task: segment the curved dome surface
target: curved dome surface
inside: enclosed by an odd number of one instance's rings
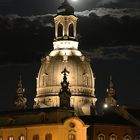
[[[62,75],[61,73],[64,69],[65,67],[69,72],[69,73],[67,77],[70,84],[69,87],[72,94],[73,95],[77,94],[80,95],[90,96],[94,96],[94,79],[92,70],[90,66],[89,60],[82,55],[80,51],[76,50],[72,50],[68,49],[70,50],[53,50],[50,54],[50,55],[45,57],[42,61],[41,67],[38,75],[37,82],[37,97],[42,96],[49,96],[54,94],[55,95],[59,93],[61,87]]]

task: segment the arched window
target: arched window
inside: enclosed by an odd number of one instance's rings
[[[58,37],[62,37],[63,35],[63,28],[62,24],[59,23],[58,26]]]
[[[50,133],[46,135],[45,140],[52,140],[52,134]]]
[[[110,136],[110,140],[117,140],[117,136],[115,134],[111,134]]]
[[[25,140],[25,135],[24,137],[23,135],[19,137],[19,140]]]
[[[13,136],[9,136],[8,140],[14,140],[14,137]]]
[[[39,135],[34,135],[33,138],[33,140],[39,140]]]
[[[98,135],[98,140],[105,140],[105,135],[101,133]]]
[[[70,37],[74,37],[74,28],[73,24],[70,24],[69,27],[69,35]]]
[[[68,136],[68,140],[76,140],[76,136],[73,134],[69,134]]]
[[[131,140],[131,137],[129,135],[125,135],[123,140]]]
[[[0,140],[3,140],[3,138],[4,137],[0,136]]]

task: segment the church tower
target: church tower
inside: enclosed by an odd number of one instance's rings
[[[19,110],[26,109],[27,105],[26,106],[27,102],[27,98],[25,96],[24,98],[24,93],[25,91],[23,87],[21,76],[20,77],[18,84],[17,91],[16,90],[17,95],[16,93],[16,98],[14,103],[15,105],[17,110]]]
[[[54,49],[51,51],[49,55],[42,59],[42,63],[38,74],[37,81],[37,92],[36,96],[34,100],[35,102],[34,107],[36,108],[59,107],[60,107],[60,101],[59,94],[61,87],[61,82],[63,79],[63,74],[60,73],[63,71],[65,67],[69,73],[67,74],[67,78],[69,82],[69,88],[71,92],[70,103],[70,107],[74,108],[78,115],[89,115],[91,114],[91,110],[95,105],[96,99],[94,91],[95,80],[92,69],[91,68],[89,59],[84,56],[78,49],[79,45],[79,43],[77,39],[77,34],[76,30],[77,24],[77,18],[74,14],[74,8],[69,4],[67,0],[65,0],[62,4],[57,10],[57,14],[54,18],[55,30],[55,35],[53,45]]]
[[[107,97],[105,99],[105,105],[108,107],[113,107],[117,106],[117,102],[115,98],[116,95],[113,82],[112,80],[112,76],[110,76],[109,85],[107,89]]]

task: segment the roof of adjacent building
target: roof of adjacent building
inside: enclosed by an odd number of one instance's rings
[[[27,125],[46,124],[53,124],[51,123],[61,124],[67,119],[73,117],[77,116],[76,115],[73,109],[74,108],[64,108],[56,107],[52,107],[50,108],[44,108],[25,110],[19,110],[4,112],[0,112],[0,127],[10,127]],[[140,110],[132,109],[134,110],[130,109],[124,110],[126,109],[122,108],[118,107],[120,108],[113,108],[105,110],[103,114],[102,115],[98,115],[82,116],[79,117],[85,124],[90,125],[94,125],[98,124],[105,125],[118,125],[123,126],[121,125],[136,127],[140,127],[140,123],[139,119],[136,119],[140,116],[139,114]],[[130,113],[131,111],[131,115]],[[133,115],[134,113],[134,117]],[[137,116],[138,113],[138,117]]]
[[[140,109],[134,108],[127,108],[126,110],[131,114],[137,119],[140,120]]]
[[[83,116],[79,117],[87,124],[92,124],[92,125],[96,124],[100,124],[107,125],[107,124],[114,125],[124,125],[135,126],[140,127],[140,110],[136,109],[129,109],[123,106],[119,107],[112,107],[104,110],[103,114],[99,115]]]
[[[24,110],[12,111],[4,112],[0,112],[0,127],[4,127],[17,126],[39,124],[44,124],[59,123],[63,123],[65,119],[70,118],[74,116],[74,113],[72,108],[68,109],[53,107],[51,108],[46,108],[36,109]]]
[[[130,121],[125,119],[121,116],[111,111],[107,111],[102,115],[97,115],[85,116],[81,116],[80,119],[82,119],[86,124],[93,125],[97,124],[108,125],[130,125],[134,126],[134,124]]]

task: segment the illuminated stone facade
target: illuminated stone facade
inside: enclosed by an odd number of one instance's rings
[[[134,134],[135,136],[134,130],[135,129],[133,129],[129,126],[121,125],[117,126],[119,125],[110,124],[112,125],[106,124],[107,125],[102,124],[98,124],[94,125],[94,130],[93,127],[89,129],[91,129],[91,139],[89,140],[130,140],[134,139]]]
[[[46,110],[48,109],[42,110],[33,110],[29,112],[12,112],[12,114],[9,113],[7,114],[0,115],[0,140],[60,140],[58,139],[67,140],[86,140],[86,136],[88,125],[84,125],[86,124],[80,119],[71,115],[74,113],[67,111],[69,110],[63,110],[55,108],[50,109],[52,110]]]
[[[60,103],[59,99],[58,94],[60,90],[60,84],[62,80],[62,76],[61,72],[66,68],[69,72],[67,76],[68,80],[70,84],[69,87],[72,94],[70,101],[70,105],[74,108],[78,115],[90,115],[91,113],[91,108],[94,108],[96,100],[96,98],[94,92],[95,80],[92,69],[91,68],[89,59],[84,56],[78,49],[78,45],[76,29],[77,23],[77,18],[74,14],[74,13],[73,9],[68,7],[69,6],[66,1],[62,4],[63,6],[59,8],[58,9],[58,15],[54,18],[55,26],[55,36],[53,44],[54,50],[51,51],[49,55],[42,59],[42,63],[38,74],[37,81],[37,95],[36,95],[34,107],[36,108],[55,107],[59,107]],[[69,13],[66,12],[66,16],[64,10],[66,6],[68,8],[66,9],[71,9]]]

